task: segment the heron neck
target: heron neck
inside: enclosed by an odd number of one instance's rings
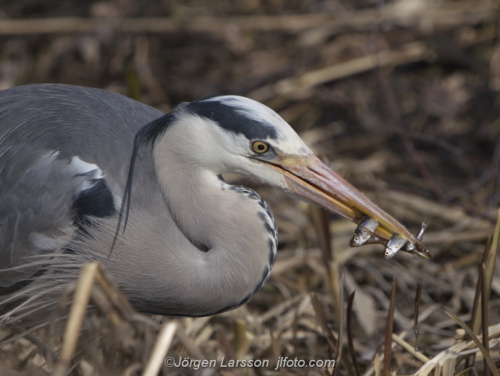
[[[269,275],[274,259],[277,241],[274,222],[266,204],[255,192],[245,188],[228,184],[218,177],[215,172],[201,168],[186,168],[184,163],[176,163],[176,156],[168,154],[169,149],[164,147],[155,149],[155,161],[169,160],[168,164],[155,163],[155,167],[164,198],[173,219],[182,233],[194,247],[178,250],[180,262],[186,270],[190,270],[191,298],[195,301],[200,298],[208,303],[203,314],[215,313],[241,304],[257,292]]]

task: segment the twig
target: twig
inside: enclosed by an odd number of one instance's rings
[[[333,376],[339,375],[340,369],[340,363],[342,359],[343,348],[344,336],[344,311],[343,306],[344,300],[344,296],[345,278],[343,273],[340,279],[340,288],[339,301],[340,309],[337,311],[339,312],[338,327],[337,351],[335,359],[335,367],[333,371]]]
[[[482,316],[481,321],[481,325],[483,337],[483,341],[482,343],[485,349],[486,354],[490,355],[489,350],[489,332],[488,328],[489,322],[488,308],[489,304],[489,296],[491,291],[490,287],[487,282],[486,268],[484,262],[481,266],[480,274],[481,288],[481,310]],[[488,363],[485,354],[484,361],[484,366],[485,376],[491,376],[491,372],[488,367]]]
[[[406,11],[397,6],[387,6],[380,12],[376,10],[347,11],[342,13],[340,17],[336,14],[314,14],[270,16],[243,16],[221,17],[202,16],[189,18],[156,17],[132,18],[114,18],[110,17],[88,18],[73,17],[63,18],[28,19],[6,19],[0,20],[0,35],[47,34],[82,33],[89,33],[105,31],[124,33],[153,33],[196,32],[216,34],[235,26],[243,30],[278,31],[297,32],[314,28],[327,28],[334,32],[339,32],[345,30],[369,30],[373,25],[373,20],[379,17],[381,23],[406,27],[413,26],[425,20],[427,24],[439,29],[451,29],[457,26],[473,25],[479,22],[490,22],[495,20],[495,12],[498,8],[494,2],[471,3],[470,1],[452,2],[452,5],[442,4],[438,7],[428,7],[421,9]]]
[[[269,329],[269,332],[271,340],[271,347],[273,354],[277,362],[279,359],[281,354],[280,353],[279,349],[278,344],[271,329]],[[285,376],[287,375],[286,371],[284,367],[280,367],[279,370],[281,376]]]
[[[423,365],[415,374],[415,376],[426,376],[430,375],[435,368],[441,367],[452,358],[457,358],[463,356],[463,352],[470,349],[474,348],[475,342],[473,341],[468,341],[466,342],[460,342],[456,344],[451,347],[447,348],[440,353],[435,356],[428,362]],[[489,347],[492,348],[500,343],[500,338],[497,337],[500,335],[500,324],[496,324],[489,328],[489,332],[490,338]],[[478,347],[473,351],[479,351]],[[478,337],[482,340],[482,335]]]
[[[445,311],[445,313],[449,315],[453,320],[463,328],[472,339],[474,343],[481,352],[486,362],[494,376],[500,376],[500,372],[496,366],[494,362],[490,356],[488,351],[483,345],[478,337],[473,332],[470,327],[469,327],[457,316],[451,313]]]
[[[420,301],[422,288],[420,284],[418,284],[417,287],[414,302],[414,331],[416,342],[416,347],[418,347],[419,333],[419,315]]]
[[[179,341],[185,348],[190,356],[194,358],[203,360],[207,358],[196,344],[194,340],[187,334],[186,333],[182,327],[178,327],[176,332],[176,336]]]
[[[489,174],[489,205],[494,206],[498,198],[497,193],[500,190],[498,185],[500,184],[500,138],[497,142],[493,156]]]
[[[154,347],[149,361],[142,375],[145,376],[156,376],[158,373],[164,361],[166,355],[174,337],[177,327],[177,322],[169,322],[163,326],[157,339]]]
[[[394,333],[392,335],[392,340],[402,347],[416,358],[425,364],[426,363],[430,361],[430,359],[420,352],[419,351],[415,351],[414,347],[409,344],[408,342],[404,341],[401,337]]]
[[[69,317],[63,337],[63,344],[59,359],[54,371],[53,375],[58,376],[64,376],[70,364],[70,361],[76,346],[79,331],[82,324],[83,320],[90,297],[95,278],[99,268],[99,264],[96,262],[84,265],[79,279]]]
[[[264,86],[249,93],[248,96],[259,101],[266,101],[277,95],[284,96],[304,92],[312,88],[321,84],[361,73],[374,69],[377,65],[382,67],[391,66],[395,66],[420,61],[425,59],[427,52],[425,44],[418,42],[414,42],[404,45],[399,51],[385,51],[379,52],[378,62],[374,61],[372,54],[367,55],[327,67],[311,71],[299,76],[284,79],[268,85]]]
[[[354,347],[354,343],[352,329],[353,308],[353,303],[355,295],[355,291],[349,296],[347,309],[346,316],[347,337],[348,341],[348,347],[352,363],[355,370],[356,376],[360,376],[361,375],[358,364]]]
[[[390,372],[391,363],[392,357],[392,339],[394,319],[395,300],[396,290],[396,279],[397,278],[393,277],[391,294],[386,326],[385,333],[384,349],[383,370],[383,376],[389,376]]]

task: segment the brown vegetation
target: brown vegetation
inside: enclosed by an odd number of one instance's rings
[[[53,325],[27,333],[15,328],[0,328],[0,375],[49,375],[69,369],[73,375],[153,375],[157,365],[163,374],[282,375],[293,374],[388,375],[389,368],[398,375],[455,375],[468,368],[477,375],[497,375],[500,362],[500,269],[496,262],[500,230],[497,220],[500,198],[500,6],[496,0],[392,1],[378,4],[370,0],[238,1],[234,2],[109,0],[103,2],[3,0],[0,10],[0,89],[30,83],[53,82],[98,87],[124,94],[168,112],[178,102],[218,93],[242,94],[262,101],[279,112],[315,151],[331,161],[331,166],[417,233],[423,219],[432,219],[424,238],[435,258],[427,261],[403,253],[385,262],[381,246],[348,247],[354,225],[252,183],[272,206],[280,230],[280,249],[271,279],[249,303],[234,311],[202,319],[149,317],[136,313],[117,289],[92,264],[80,285],[70,287],[53,316]],[[286,368],[273,369],[278,357],[309,360],[337,359],[337,367]],[[179,369],[160,366],[164,357],[217,360],[217,366],[196,371],[194,366]],[[220,358],[270,360],[270,367],[223,368]],[[65,330],[68,314],[70,324],[64,336],[52,335]],[[483,340],[480,333],[488,330],[490,340]],[[86,314],[81,332],[79,314]],[[84,313],[89,300],[95,308]],[[96,277],[101,289],[92,287]],[[77,307],[69,315],[70,303]]]

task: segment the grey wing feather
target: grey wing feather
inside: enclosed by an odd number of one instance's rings
[[[107,186],[116,198],[123,193],[134,134],[146,123],[162,115],[159,111],[124,97],[102,90],[64,85],[32,85],[0,91],[0,287],[10,286],[31,276],[39,266],[30,267],[30,262],[43,254],[60,252],[71,239],[76,228],[74,221],[74,201],[80,193],[92,187],[98,179],[104,177]],[[150,179],[139,179],[139,184],[146,184]]]
[[[79,175],[72,171],[71,164],[65,159],[57,159],[58,153],[38,155],[38,161],[30,166],[21,169],[18,163],[15,175],[0,168],[0,269],[6,269],[20,266],[33,261],[33,256],[57,252],[71,239],[74,230],[72,205],[75,198],[85,186],[86,175]],[[0,286],[6,287],[18,282],[30,276],[34,271],[30,269],[19,268],[15,270],[0,271]],[[30,153],[25,150],[25,156],[29,159]]]

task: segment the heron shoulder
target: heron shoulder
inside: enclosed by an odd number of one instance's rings
[[[5,287],[13,285],[35,273],[39,266],[30,266],[30,257],[62,252],[73,236],[77,226],[75,218],[83,219],[85,215],[106,215],[114,205],[112,198],[108,201],[101,199],[96,201],[96,196],[102,197],[106,189],[102,172],[95,164],[85,162],[78,157],[65,158],[59,151],[50,151],[42,154],[26,151],[27,157],[24,164],[15,168],[15,160],[10,163],[1,160],[2,172],[0,176],[0,244],[0,269],[20,267],[17,271],[0,271],[0,286]],[[111,194],[108,189],[108,199]]]

